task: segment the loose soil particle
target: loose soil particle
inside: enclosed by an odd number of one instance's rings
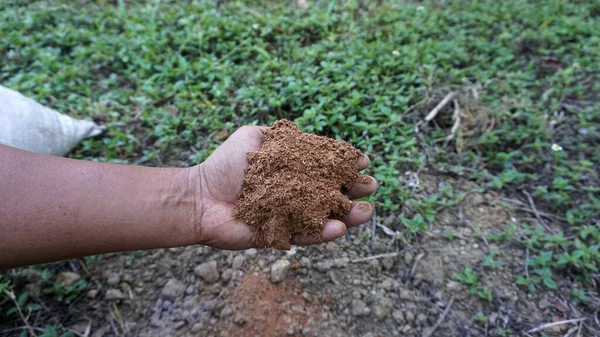
[[[361,152],[349,144],[325,137],[303,133],[294,123],[287,120],[279,120],[272,127],[263,130],[264,140],[258,151],[248,154],[249,166],[247,170],[241,193],[235,205],[234,216],[247,224],[254,233],[255,243],[258,247],[264,248],[271,247],[284,250],[290,249],[292,237],[299,236],[318,237],[329,219],[340,219],[351,210],[352,201],[341,192],[348,189],[353,182],[362,180],[357,168],[357,161],[361,156]]]

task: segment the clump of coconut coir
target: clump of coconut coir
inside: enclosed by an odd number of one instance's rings
[[[340,219],[349,212],[353,204],[351,200],[343,194],[355,181],[367,182],[358,172],[357,163],[362,153],[349,144],[326,137],[303,133],[293,122],[286,120],[279,120],[271,127],[263,130],[263,141],[258,151],[248,154],[249,166],[246,171],[241,193],[234,206],[234,216],[248,225],[253,233],[256,246],[263,248],[270,247],[285,250],[290,249],[292,237],[299,236],[319,237],[326,223],[331,219]]]

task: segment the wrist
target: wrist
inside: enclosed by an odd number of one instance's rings
[[[191,244],[202,244],[203,233],[201,223],[202,215],[204,211],[203,194],[203,176],[202,167],[201,164],[186,169],[187,171],[187,189],[193,196],[193,204],[191,208],[191,212],[188,225],[189,231],[189,237],[192,241]]]

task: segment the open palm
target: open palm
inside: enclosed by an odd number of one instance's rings
[[[233,134],[203,163],[196,167],[199,171],[201,184],[200,188],[202,196],[200,214],[200,234],[203,244],[222,249],[238,250],[251,248],[254,243],[252,239],[253,235],[248,226],[234,219],[232,215],[235,202],[241,192],[245,171],[248,166],[247,153],[257,151],[262,143],[262,137],[261,127],[246,126],[239,129]],[[349,213],[342,221],[332,220],[327,223],[320,237],[313,238],[305,237],[296,237],[292,239],[294,244],[306,245],[334,240],[344,234],[347,226],[355,226],[365,222],[372,216],[372,209],[370,204],[361,202],[356,204]],[[376,180],[372,179],[370,184],[355,184],[348,193],[351,198],[359,198],[373,193],[377,188]],[[360,170],[366,168],[370,162],[365,155],[357,164]]]

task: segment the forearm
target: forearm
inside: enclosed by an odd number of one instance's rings
[[[198,170],[188,169],[154,168],[107,164],[43,156],[0,145],[0,234],[0,269],[100,253],[185,245],[197,242],[197,203],[201,197],[198,193]]]

